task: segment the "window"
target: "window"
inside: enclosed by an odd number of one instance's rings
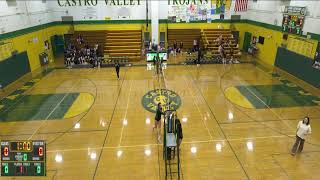
[[[6,0],[8,7],[12,7],[17,6],[17,1],[15,0]]]

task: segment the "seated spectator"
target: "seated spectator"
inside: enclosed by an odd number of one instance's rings
[[[83,39],[80,33],[77,38],[77,41],[79,44],[83,44]]]

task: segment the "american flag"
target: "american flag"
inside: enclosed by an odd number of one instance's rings
[[[248,5],[248,0],[236,0],[235,4],[235,8],[234,11],[239,12],[243,11],[247,11]]]

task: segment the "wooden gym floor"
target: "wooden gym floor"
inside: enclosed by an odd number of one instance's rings
[[[181,103],[177,112],[182,124],[184,138],[181,147],[181,167],[183,179],[320,179],[320,173],[320,95],[320,91],[282,72],[265,68],[251,64],[186,66],[169,64],[164,71],[164,77],[157,77],[152,69],[143,66],[121,67],[121,79],[117,81],[114,68],[88,69],[50,69],[47,73],[28,75],[10,88],[18,90],[1,100],[0,113],[0,139],[7,140],[41,139],[47,141],[47,175],[44,179],[164,179],[165,175],[162,154],[162,143],[158,144],[156,134],[152,129],[154,121],[154,113],[147,111],[143,105],[144,95],[153,90],[167,88],[180,97]],[[306,140],[304,152],[293,157],[289,153],[295,139],[295,129],[298,121],[306,115],[310,116],[313,133]],[[22,177],[14,179],[28,179]]]

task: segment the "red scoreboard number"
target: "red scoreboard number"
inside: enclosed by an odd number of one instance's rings
[[[38,154],[39,156],[43,156],[43,147],[39,147],[38,150]]]
[[[5,146],[3,151],[3,155],[7,157],[9,154],[9,148],[6,146]]]

